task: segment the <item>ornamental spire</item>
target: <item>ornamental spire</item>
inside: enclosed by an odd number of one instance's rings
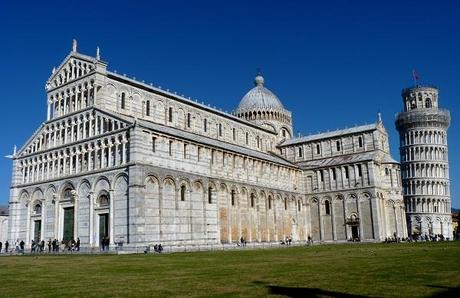
[[[74,38],[72,42],[72,52],[77,52],[77,40]]]

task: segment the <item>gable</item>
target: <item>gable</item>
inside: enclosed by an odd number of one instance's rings
[[[51,90],[69,82],[76,80],[82,77],[94,72],[96,65],[97,60],[96,58],[84,55],[77,52],[71,52],[62,62],[57,69],[53,69],[53,73],[48,80],[46,86],[47,90]]]
[[[86,123],[89,121],[93,121],[97,118],[104,119],[112,125],[108,125],[106,133],[116,130],[125,128],[131,125],[134,121],[130,119],[130,117],[121,116],[94,108],[94,106],[86,109],[65,116],[65,117],[53,119],[43,123],[40,126],[24,145],[17,153],[15,157],[18,158],[35,153],[41,152],[50,149],[50,150],[73,142],[69,141],[65,144],[63,143],[63,139],[57,138],[56,146],[53,138],[55,130],[63,133],[63,129],[66,124],[68,128],[77,123]],[[83,138],[79,138],[77,142],[85,141]],[[74,126],[74,130],[66,130],[76,132],[77,130]],[[81,124],[79,128],[83,128]],[[89,129],[90,125],[86,127]]]

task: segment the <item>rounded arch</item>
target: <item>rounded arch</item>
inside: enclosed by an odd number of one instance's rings
[[[99,192],[102,188],[109,190],[111,189],[111,184],[109,178],[105,176],[99,176],[95,181],[93,188],[93,190],[95,193]]]
[[[19,196],[19,202],[24,205],[27,205],[29,201],[30,196],[28,191],[26,190],[22,190]]]
[[[144,185],[150,182],[151,183],[157,183],[158,185],[160,184],[160,180],[159,177],[154,174],[150,173],[148,173],[145,178],[144,181]],[[121,176],[122,175],[120,175],[119,174],[117,178]]]
[[[355,200],[359,197],[354,193],[351,193],[347,195],[346,200]]]
[[[38,187],[36,187],[32,193],[32,199],[33,201],[40,200],[40,201],[43,200],[44,196],[42,189]]]
[[[63,196],[65,192],[69,189],[74,190],[76,189],[74,183],[71,181],[66,181],[62,184],[61,185],[59,191],[60,195]]]
[[[183,185],[185,185],[187,189],[191,189],[191,183],[189,179],[188,178],[180,177],[179,180],[178,184],[180,188]]]
[[[176,184],[175,180],[171,177],[170,176],[166,176],[163,180],[163,185],[169,185],[173,186],[174,190],[176,188]]]

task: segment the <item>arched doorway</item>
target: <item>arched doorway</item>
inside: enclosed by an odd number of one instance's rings
[[[66,243],[74,239],[75,235],[75,209],[74,205],[75,191],[72,187],[69,186],[64,189],[60,203],[62,206],[63,217],[62,218],[62,240]]]
[[[98,223],[98,235],[99,245],[102,249],[109,245],[110,241],[110,201],[110,197],[108,192],[102,191],[97,198],[95,212],[98,218],[97,225]]]

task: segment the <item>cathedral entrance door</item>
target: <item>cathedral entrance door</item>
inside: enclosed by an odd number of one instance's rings
[[[41,241],[41,220],[35,220],[34,223],[34,240],[36,243],[40,241]]]
[[[99,242],[101,245],[103,237],[108,237],[109,235],[109,214],[105,213],[107,214],[100,214],[99,217]]]
[[[352,240],[355,241],[359,241],[359,230],[357,225],[353,225],[355,226],[351,226],[352,234]]]
[[[66,243],[74,238],[74,207],[67,207],[69,208],[64,208],[64,222],[63,239]]]

